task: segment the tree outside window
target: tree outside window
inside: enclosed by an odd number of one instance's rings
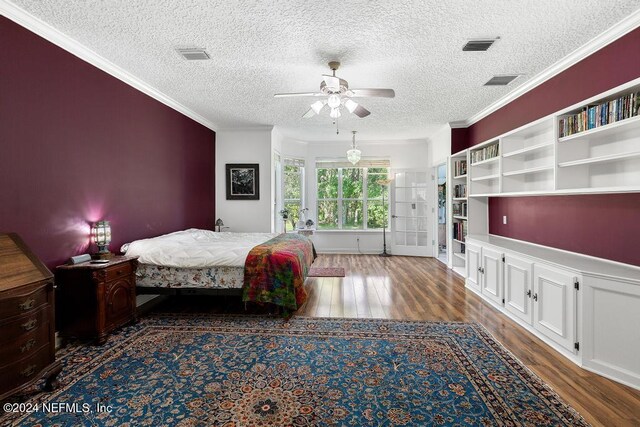
[[[382,205],[382,192],[388,190],[376,182],[387,177],[388,167],[343,167],[325,168],[319,167],[317,171],[317,229],[342,229],[347,230],[378,229],[382,228],[385,221],[388,207],[388,198],[385,192],[385,203]]]
[[[303,182],[304,184],[304,163],[302,160],[292,159],[285,159],[284,172],[284,187],[283,191],[284,199],[284,208],[289,211],[289,216],[288,220],[293,229],[300,217],[300,212],[303,207],[304,197]]]

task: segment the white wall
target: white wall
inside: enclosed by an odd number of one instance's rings
[[[282,156],[287,157],[304,158],[306,163],[306,205],[309,209],[308,217],[316,221],[316,194],[315,163],[317,159],[325,158],[346,159],[346,152],[349,148],[351,143],[351,135],[347,135],[344,142],[327,141],[323,142],[313,141],[307,142],[291,140],[286,138],[282,139]],[[386,158],[390,160],[392,169],[419,169],[430,170],[430,142],[426,140],[370,141],[357,142],[364,158],[369,157],[381,159]],[[321,252],[358,253],[378,253],[382,251],[382,231],[343,231],[317,231],[314,235],[313,240],[317,250]],[[387,229],[387,239],[391,234]],[[389,239],[386,245],[389,247]]]
[[[431,165],[436,166],[447,161],[448,156],[451,154],[451,127],[446,123],[429,137],[431,151],[430,158],[432,161]]]
[[[221,218],[226,226],[230,227],[227,231],[242,232],[270,232],[272,228],[272,158],[272,129],[268,128],[256,130],[221,130],[216,133],[216,218]],[[260,200],[253,201],[231,200],[226,200],[226,181],[225,172],[227,163],[258,163],[260,170]]]

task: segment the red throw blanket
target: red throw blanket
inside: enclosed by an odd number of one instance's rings
[[[296,311],[306,300],[307,295],[303,285],[309,268],[317,256],[310,238],[297,234],[282,234],[262,244],[255,246],[250,252],[245,262],[244,275],[243,301],[274,304],[282,307],[286,310]]]

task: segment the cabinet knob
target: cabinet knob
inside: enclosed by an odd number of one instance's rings
[[[528,290],[526,294],[530,299],[532,295],[532,294],[531,290]]]
[[[534,301],[537,301],[538,300],[538,296],[537,293],[534,293],[533,297]]]

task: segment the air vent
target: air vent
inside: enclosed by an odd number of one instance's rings
[[[462,50],[465,51],[475,51],[473,52],[487,51],[494,43],[497,39],[484,39],[470,40],[463,46]]]
[[[483,85],[487,86],[505,86],[509,84],[518,77],[521,75],[515,74],[513,75],[497,75],[493,77]]]
[[[211,58],[204,49],[198,48],[176,48],[176,50],[184,59],[189,60],[207,60]]]

